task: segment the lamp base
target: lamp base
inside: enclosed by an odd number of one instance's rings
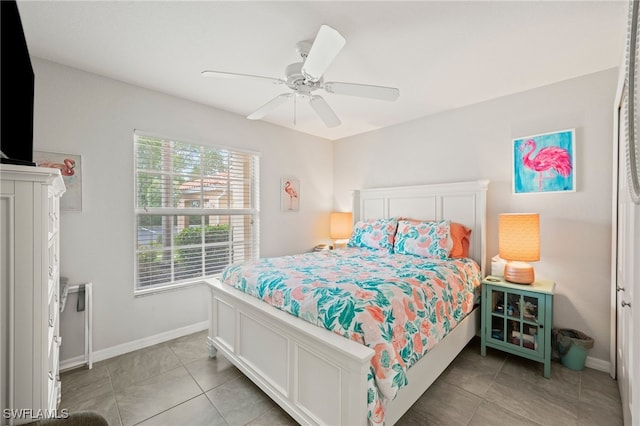
[[[338,249],[342,249],[346,248],[347,242],[348,244],[349,239],[336,239],[338,240],[334,240],[334,248]]]
[[[532,284],[535,280],[535,276],[533,267],[529,264],[525,262],[511,261],[506,263],[504,270],[504,277],[506,281],[519,284]]]

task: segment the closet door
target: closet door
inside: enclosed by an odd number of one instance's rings
[[[617,338],[616,353],[617,379],[621,397],[624,420],[624,424],[632,424],[632,413],[633,399],[631,383],[631,378],[634,374],[632,362],[634,335],[633,311],[634,281],[634,269],[638,262],[634,262],[634,255],[640,255],[640,247],[636,243],[637,235],[640,231],[635,224],[640,220],[638,213],[638,206],[632,202],[628,191],[627,180],[625,137],[626,131],[625,113],[627,98],[623,95],[622,105],[619,112],[618,187],[617,224],[616,289],[617,293],[616,304]],[[633,419],[637,423],[640,419]]]
[[[0,325],[0,365],[0,409],[3,414],[10,406],[8,387],[9,383],[9,327],[5,325],[9,320],[9,300],[8,302],[10,281],[12,276],[11,269],[13,263],[11,257],[13,240],[12,227],[13,214],[11,197],[2,195],[0,189],[0,234],[2,237],[0,240]]]

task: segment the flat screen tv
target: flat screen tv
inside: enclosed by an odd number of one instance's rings
[[[0,149],[2,153],[0,159],[2,163],[33,165],[33,124],[34,90],[34,74],[19,12],[16,1],[12,0],[0,0],[0,63],[1,67],[0,76]]]

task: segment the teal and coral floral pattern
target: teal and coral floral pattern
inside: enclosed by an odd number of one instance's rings
[[[407,370],[461,321],[470,312],[479,293],[480,269],[476,262],[470,259],[434,259],[397,254],[383,254],[379,251],[356,248],[319,252],[265,259],[229,266],[221,273],[223,282],[295,316],[370,347],[375,353],[372,359],[367,398],[370,423],[383,424],[385,402],[394,398],[398,390],[407,384]]]
[[[366,221],[359,221],[354,225],[352,234],[347,244],[348,247],[356,247],[380,250],[386,253],[392,253],[394,246],[394,238],[397,228],[398,223],[396,219],[374,219]]]
[[[394,242],[394,252],[400,254],[407,254],[425,257],[444,259],[448,257],[453,247],[453,241],[451,237],[450,226],[450,220],[445,220],[432,222],[420,222],[400,220]]]

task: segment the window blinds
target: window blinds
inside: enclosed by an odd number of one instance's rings
[[[256,258],[258,245],[258,193],[259,159],[257,154],[191,143],[136,133],[134,137],[136,242],[136,273],[135,286],[138,291],[190,282],[220,273],[228,264]]]

